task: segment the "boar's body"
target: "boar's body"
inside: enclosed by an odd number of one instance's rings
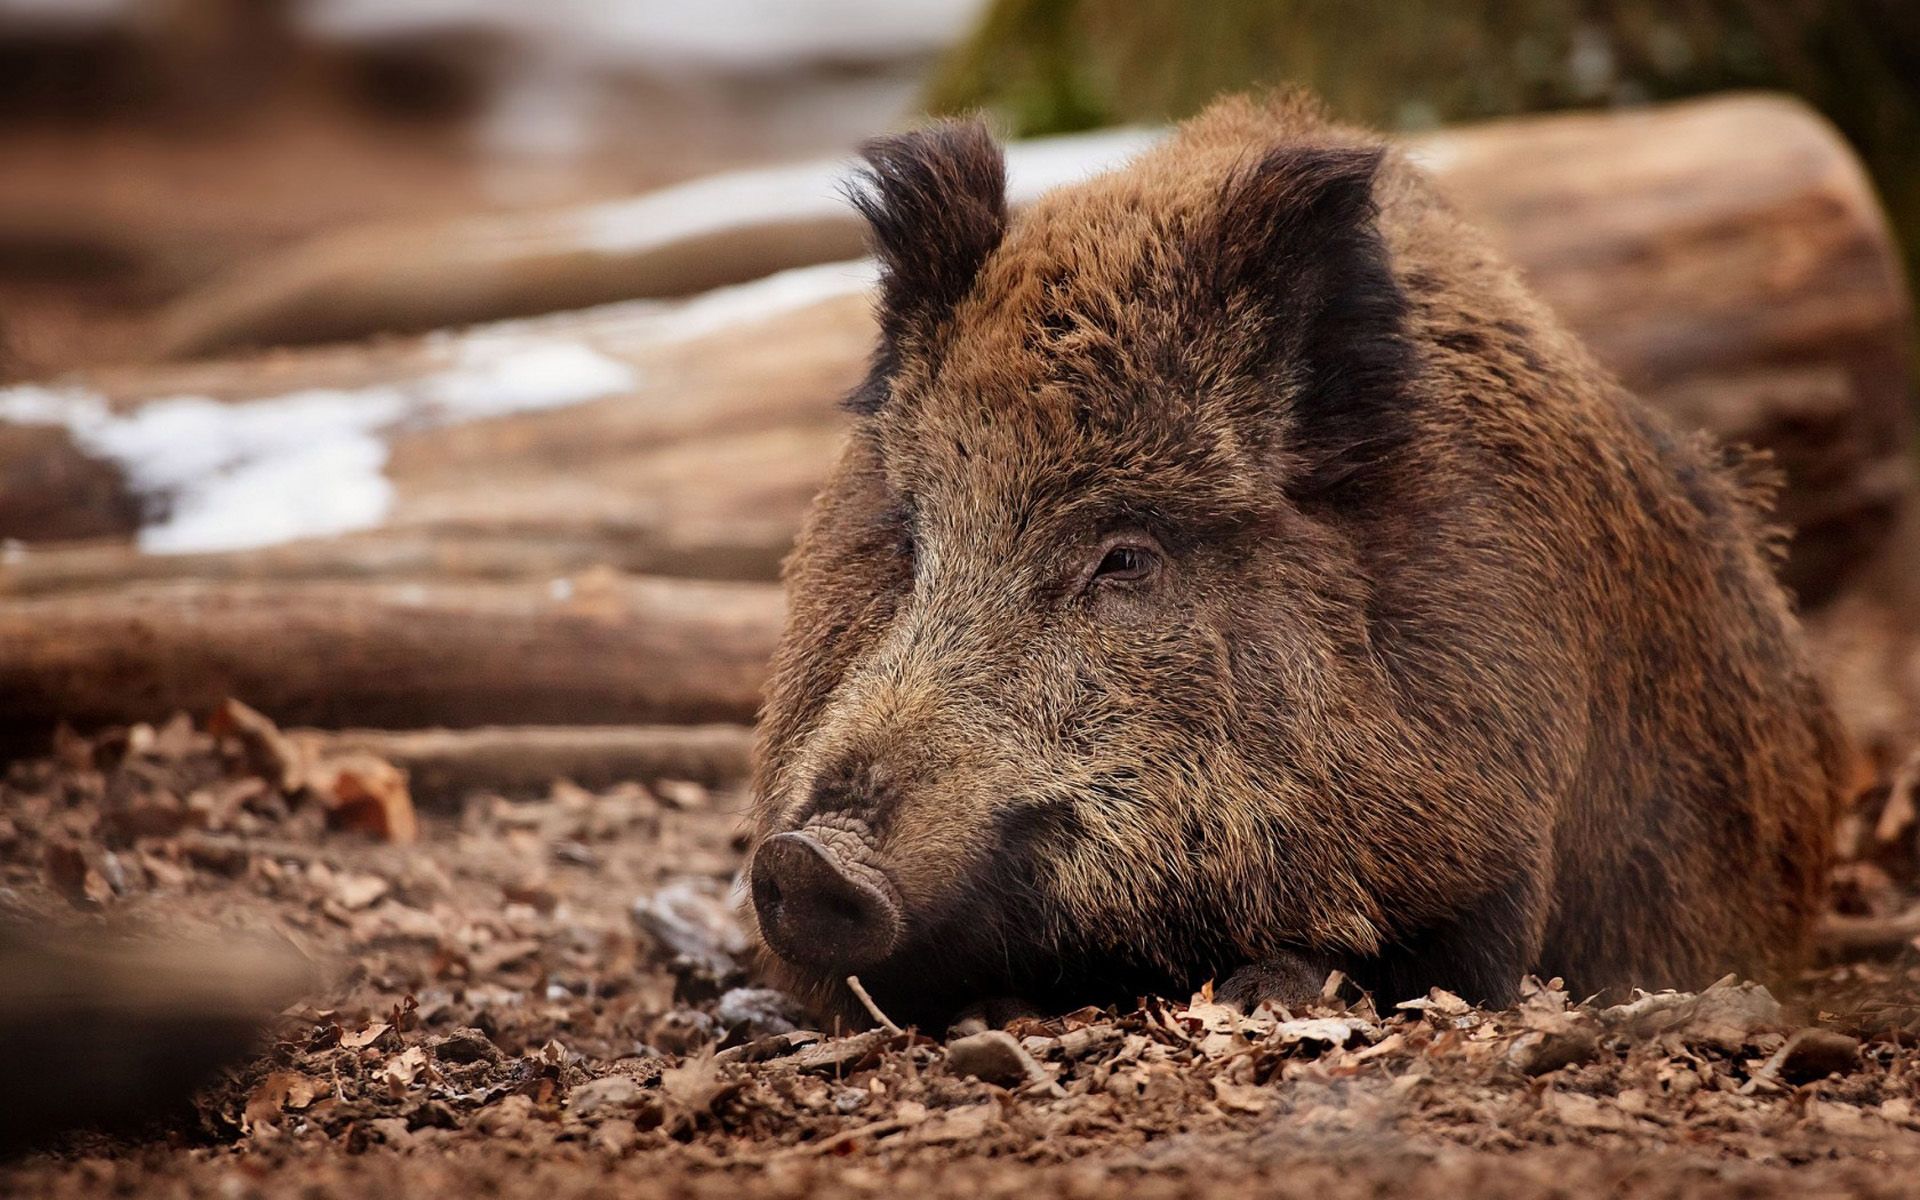
[[[1289,100],[1223,102],[1126,169],[1055,193],[1014,219],[1006,214],[998,152],[977,126],[947,126],[874,144],[861,192],[883,266],[882,339],[869,380],[850,399],[857,426],[787,568],[791,613],[768,693],[756,779],[755,912],[776,967],[826,1005],[853,972],[895,1017],[930,1022],[993,996],[1064,1005],[1227,980],[1243,1000],[1302,990],[1335,965],[1392,999],[1436,985],[1498,1001],[1528,972],[1564,976],[1574,991],[1697,985],[1727,970],[1766,974],[1798,958],[1819,901],[1843,748],[1771,569],[1764,489],[1703,440],[1677,435],[1604,372],[1405,161]]]

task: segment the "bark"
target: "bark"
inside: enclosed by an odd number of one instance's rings
[[[1895,248],[1866,175],[1840,138],[1808,109],[1781,97],[1746,96],[1630,113],[1571,117],[1472,128],[1434,140],[1443,186],[1493,235],[1557,312],[1637,392],[1690,427],[1770,450],[1788,479],[1776,516],[1796,534],[1787,580],[1809,603],[1824,600],[1891,532],[1910,489],[1911,314]]]
[[[737,784],[746,777],[753,734],[744,724],[711,724],[684,726],[491,726],[473,729],[289,731],[290,738],[312,740],[320,754],[369,753],[406,769],[413,797],[424,804],[455,799],[481,788],[511,794],[543,790],[560,778],[594,790],[625,781],[685,780],[716,788]]]
[[[1920,906],[1895,914],[1884,916],[1864,916],[1828,913],[1821,920],[1815,937],[1821,955],[1831,960],[1849,960],[1872,956],[1888,956],[1911,951],[1920,939]]]
[[[337,727],[509,724],[622,724],[751,721],[781,619],[781,596],[775,586],[629,578],[591,573],[554,584],[166,582],[0,604],[0,728],[18,739],[62,720],[82,725],[141,720],[179,709],[205,715],[228,697],[241,697],[281,721]]]

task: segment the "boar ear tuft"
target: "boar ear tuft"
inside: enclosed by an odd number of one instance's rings
[[[1215,229],[1214,285],[1224,292],[1273,286],[1295,288],[1329,256],[1358,248],[1355,243],[1378,239],[1374,185],[1385,153],[1380,147],[1288,145],[1272,149],[1257,162],[1234,173],[1226,185]]]
[[[865,166],[849,184],[849,198],[869,223],[872,245],[880,263],[882,347],[873,376],[848,399],[855,411],[871,411],[886,393],[884,373],[902,337],[923,336],[964,297],[1004,235],[1007,223],[1004,157],[981,120],[942,123],[917,132],[877,139],[862,147]]]
[[[1373,458],[1406,427],[1403,387],[1413,370],[1414,354],[1405,329],[1408,305],[1379,228],[1375,184],[1386,152],[1377,146],[1280,146],[1230,178],[1205,250],[1206,279],[1217,301],[1248,320],[1257,359],[1297,371],[1302,385],[1288,412],[1291,441],[1334,480],[1350,474],[1361,447]]]

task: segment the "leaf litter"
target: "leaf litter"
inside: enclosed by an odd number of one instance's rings
[[[501,1196],[986,1195],[1422,1194],[1754,1195],[1815,1190],[1898,1195],[1920,1181],[1920,959],[1899,945],[1829,965],[1777,990],[1729,977],[1697,993],[1651,993],[1600,1006],[1535,979],[1512,1008],[1488,1011],[1444,991],[1386,1006],[1334,978],[1314,1005],[1245,1013],[1200,994],[1012,1022],[949,1040],[942,1031],[813,1029],[795,1004],[755,980],[731,885],[741,857],[740,797],[681,783],[592,793],[561,783],[540,797],[471,794],[454,810],[415,811],[392,767],[320,763],[260,714],[232,705],[206,727],[182,720],[83,739],[64,734],[52,757],[16,764],[0,787],[0,918],[40,928],[243,931],[282,938],[328,970],[323,986],[271,1019],[262,1050],[138,1133],[77,1133],[0,1170],[5,1195],[408,1196],[484,1190]],[[1911,909],[1918,886],[1908,788],[1880,789],[1881,811],[1854,814],[1858,853],[1837,868],[1836,915],[1869,917]]]

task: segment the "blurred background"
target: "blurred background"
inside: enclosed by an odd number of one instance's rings
[[[1911,282],[1920,259],[1920,3],[1887,0],[0,0],[0,761],[0,1068],[0,1139],[146,1108],[121,1059],[176,1096],[299,991],[303,963],[354,963],[350,984],[275,1059],[202,1101],[201,1132],[237,1144],[303,1119],[351,1144],[367,1112],[428,1125],[423,1028],[441,1061],[512,1076],[550,1107],[573,1052],[605,1064],[793,1029],[745,972],[747,940],[727,902],[759,690],[784,614],[777,570],[846,429],[837,399],[861,377],[873,334],[861,230],[838,191],[860,140],[941,114],[983,110],[1008,138],[1013,201],[1116,163],[1225,90],[1302,85],[1342,117],[1392,131],[1612,371],[1679,423],[1774,455],[1791,545],[1779,568],[1805,614],[1815,661],[1861,751],[1820,946],[1827,957],[1901,959],[1920,937],[1920,519],[1916,519]],[[253,910],[301,953],[284,971],[211,952],[148,958],[5,937],[77,913],[233,923]],[[202,1028],[211,1047],[184,1065],[149,1059]]]
[[[978,6],[963,0],[838,0],[818,6],[731,0],[696,5],[555,0],[5,0],[0,5],[0,274],[10,372],[16,377],[142,354],[153,310],[225,270],[319,232],[382,219],[422,218],[622,195],[727,167],[837,152],[915,109],[930,64],[965,34]]]
[[[144,354],[155,309],[253,258],[320,232],[370,221],[513,209],[623,195],[728,167],[843,153],[862,136],[932,113],[987,109],[1008,133],[1025,136],[1179,119],[1222,91],[1291,81],[1312,87],[1346,118],[1406,131],[1545,110],[1639,105],[1734,88],[1784,89],[1827,115],[1869,166],[1910,259],[1920,238],[1920,9],[1904,0],[1505,0],[1477,3],[1304,0],[834,0],[716,0],[698,5],[609,0],[0,0],[0,291],[8,372],[15,379]]]
[[[156,307],[244,261],[322,231],[361,223],[606,198],[737,165],[845,152],[859,138],[928,112],[986,108],[1014,135],[1177,120],[1222,91],[1269,83],[1307,83],[1349,118],[1399,130],[1548,109],[1631,106],[1730,88],[1783,88],[1827,114],[1868,163],[1910,256],[1920,243],[1920,9],[1902,0],[1524,0],[1339,4],[1328,0],[823,0],[814,4],[728,0],[696,5],[629,0],[0,0],[0,307],[6,314],[6,368],[15,378],[141,355]]]
[[[1904,648],[1913,476],[1911,271],[1920,248],[1920,7],[1903,0],[1538,0],[1336,3],[1331,0],[709,0],[0,0],[0,639],[0,742],[39,747],[53,727],[147,720],[240,696],[287,720],[324,726],[621,725],[749,720],[778,618],[777,566],[843,430],[833,398],[856,377],[870,334],[861,235],[838,190],[860,140],[940,114],[983,111],[1010,139],[1015,200],[1113,163],[1226,90],[1297,85],[1320,93],[1337,116],[1394,131],[1613,370],[1684,423],[1770,450],[1788,476],[1779,514],[1796,536],[1782,573],[1819,629],[1828,664],[1867,663],[1843,690],[1880,770],[1897,761],[1920,697],[1920,660]]]

